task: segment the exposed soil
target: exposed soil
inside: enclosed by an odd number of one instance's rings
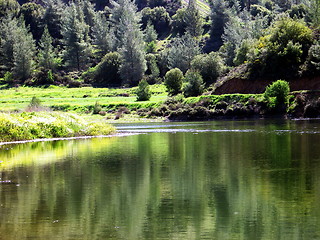
[[[217,82],[214,87],[215,90],[211,94],[218,94],[243,93],[263,93],[268,85],[272,83],[275,80],[259,79],[256,80],[248,79],[233,78],[228,80]],[[311,90],[320,90],[320,75],[315,77],[303,78],[291,80],[288,80],[290,87],[290,91]]]

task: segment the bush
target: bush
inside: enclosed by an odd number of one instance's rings
[[[198,71],[201,75],[205,83],[208,84],[214,83],[223,71],[224,70],[224,66],[222,58],[215,52],[210,52],[212,53],[198,55],[192,60],[191,64],[191,68]]]
[[[311,29],[306,26],[303,22],[286,17],[283,17],[274,23],[268,30],[270,34],[260,38],[255,49],[254,50],[250,60],[251,64],[251,73],[259,77],[270,77],[274,78],[287,77],[285,78],[298,76],[299,67],[305,60],[308,54],[308,50],[313,42],[313,34]]]
[[[186,83],[183,89],[184,96],[187,97],[197,96],[202,94],[204,89],[204,86],[202,77],[199,72],[195,71],[190,71],[190,70],[186,73],[185,80]]]
[[[183,81],[183,74],[181,70],[177,68],[176,68],[169,70],[165,75],[165,79],[164,83],[170,95],[174,95],[178,94],[181,90]]]
[[[99,114],[102,109],[101,105],[97,102],[96,102],[93,109],[93,114]]]
[[[149,86],[149,85],[145,79],[144,79],[139,82],[137,92],[136,91],[137,97],[137,101],[145,101],[149,100],[151,96],[151,92]]]
[[[4,79],[3,79],[5,83],[9,83],[9,84],[13,82],[13,74],[10,72],[6,72],[4,75]]]
[[[264,98],[267,100],[269,107],[274,107],[276,108],[287,104],[288,102],[288,95],[290,91],[289,84],[289,83],[283,80],[277,80],[277,81],[268,86],[267,87],[264,93]]]
[[[320,72],[320,45],[319,43],[315,43],[317,44],[311,46],[308,52],[308,56],[305,63],[304,70],[307,71],[308,74],[315,74]]]
[[[106,54],[98,65],[93,68],[90,69],[82,75],[82,78],[86,80],[86,82],[91,82],[92,80],[94,84],[101,86],[107,86],[111,85],[120,86],[121,84],[121,79],[119,73],[119,69],[121,61],[120,58],[120,54],[116,52],[113,52]]]

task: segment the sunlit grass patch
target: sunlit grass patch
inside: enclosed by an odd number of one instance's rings
[[[76,114],[51,112],[31,112],[33,113],[23,112],[25,113],[14,114],[0,113],[0,142],[10,141],[29,140],[33,139],[46,138],[70,137],[81,136],[86,136],[107,135],[115,132],[115,128],[105,122],[94,123],[86,121]]]

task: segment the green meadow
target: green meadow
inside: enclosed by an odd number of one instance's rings
[[[75,88],[52,86],[46,88],[24,87],[5,89],[0,90],[0,111],[10,112],[17,111],[24,111],[28,106],[32,98],[36,97],[41,101],[41,105],[55,110],[68,111],[72,111],[81,113],[90,112],[97,101],[105,110],[117,110],[118,107],[125,106],[131,109],[136,108],[149,107],[157,104],[167,98],[167,93],[164,85],[152,85],[151,87],[152,96],[150,100],[146,102],[140,102],[136,101],[136,96],[135,94],[136,88],[122,88],[118,89],[98,88],[89,87]]]

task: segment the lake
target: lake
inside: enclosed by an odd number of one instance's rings
[[[320,239],[320,120],[251,120],[249,121],[230,121],[122,124],[117,125],[119,132],[127,134],[113,137],[4,145],[0,146],[0,240],[23,239],[211,239],[223,240],[242,239],[246,240],[303,239]]]

